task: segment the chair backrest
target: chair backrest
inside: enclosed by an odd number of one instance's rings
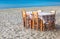
[[[26,17],[26,11],[24,10],[22,10],[22,17]]]
[[[38,13],[43,11],[41,10],[37,10]]]
[[[54,10],[50,11],[50,13],[55,13],[56,15],[56,11],[52,11]]]
[[[32,13],[34,17],[32,18],[38,18],[38,14],[37,11],[33,11]]]

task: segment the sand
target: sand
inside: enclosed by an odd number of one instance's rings
[[[60,6],[51,6],[49,7],[38,7],[24,8],[16,8],[6,9],[0,10],[0,39],[60,39]],[[29,29],[24,28],[23,25],[22,15],[21,11],[22,9],[26,9],[26,11],[30,11],[33,10],[31,11],[40,9],[43,10],[45,13],[46,11],[49,12],[51,10],[56,10],[56,30],[54,31],[43,31],[43,32]]]

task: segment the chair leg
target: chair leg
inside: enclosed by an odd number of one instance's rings
[[[32,29],[34,29],[34,20],[33,18],[32,25]]]
[[[36,30],[38,30],[38,18],[36,18],[36,24],[37,22],[36,27],[37,25]]]
[[[31,30],[31,25],[32,27],[31,23],[31,20],[29,20],[29,26]]]
[[[41,19],[41,31],[43,31],[43,21]]]
[[[26,26],[26,19],[24,17],[23,22],[25,28]]]
[[[43,31],[45,31],[45,25],[43,23]]]

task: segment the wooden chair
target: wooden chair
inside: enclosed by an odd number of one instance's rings
[[[28,26],[26,24],[26,11],[24,10],[22,10],[22,15],[24,27]]]
[[[32,16],[33,14],[32,21],[33,25],[32,26],[33,30],[36,26],[36,30],[38,30],[38,15],[37,11],[33,11]]]
[[[55,22],[56,18],[55,20],[56,11],[50,11],[50,13],[54,13],[53,18],[54,16],[54,21],[52,23],[52,28],[55,29]]]
[[[40,30],[43,31],[44,31],[45,24],[44,26],[43,21],[43,20],[39,18],[39,22]],[[44,10],[39,10],[36,12],[40,13]]]
[[[28,24],[27,22],[28,26],[27,24],[28,28],[31,28],[32,24],[32,14],[31,16],[32,12],[26,12],[27,18],[28,16],[27,20]]]

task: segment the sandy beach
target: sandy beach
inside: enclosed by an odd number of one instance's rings
[[[46,7],[38,7],[24,8],[18,8],[4,9],[0,10],[0,39],[60,39],[60,6],[48,6]],[[54,31],[43,31],[43,32],[29,29],[24,28],[23,25],[22,15],[21,11],[22,9],[26,9],[26,11],[30,11],[37,10],[41,9],[42,10],[45,12],[48,12],[52,10],[56,10],[56,30]]]

